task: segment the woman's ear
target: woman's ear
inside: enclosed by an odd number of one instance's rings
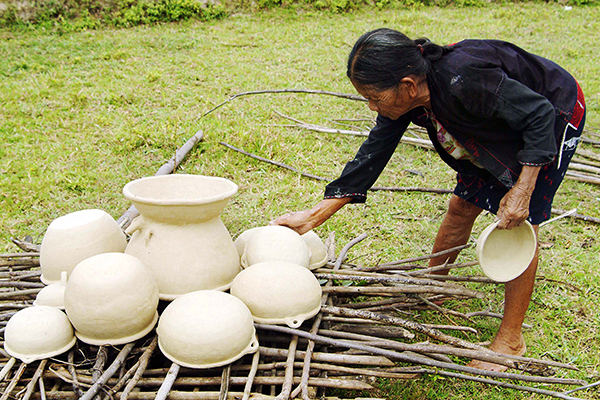
[[[409,76],[402,78],[399,84],[400,87],[411,97],[416,97],[418,93],[418,84],[416,80],[412,77]]]

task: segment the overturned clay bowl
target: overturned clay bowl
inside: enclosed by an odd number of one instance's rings
[[[227,293],[211,290],[204,290],[189,293],[179,297],[166,307],[160,318],[157,329],[159,347],[165,356],[175,363],[185,367],[201,369],[211,368],[229,364],[247,354],[256,352],[258,348],[258,343],[251,313],[241,300]]]
[[[498,282],[508,282],[518,277],[527,269],[535,254],[537,247],[537,241],[535,232],[531,224],[527,221],[522,225],[509,230],[505,229],[497,229],[498,221],[493,223],[484,229],[477,240],[476,253],[480,266],[484,274],[491,279]]]
[[[33,303],[33,305],[48,306],[54,307],[59,309],[64,310],[64,293],[66,288],[67,276],[67,272],[63,271],[61,274],[61,281],[56,283],[51,284],[45,287],[37,294],[36,299]]]
[[[4,347],[7,353],[25,363],[30,363],[34,361],[51,357],[61,354],[69,350],[76,342],[72,326],[64,312],[56,308],[47,306],[33,306],[19,311],[13,315],[7,324],[4,336],[5,340]]]
[[[306,242],[302,239],[298,233],[286,227],[280,226],[265,226],[253,233],[247,242],[245,248],[241,261],[243,267],[245,268],[258,263],[272,261],[285,261],[300,265],[307,268],[309,266],[311,254]]]
[[[117,345],[131,342],[146,335],[153,328],[157,321],[158,287],[149,269],[133,256],[121,253],[106,253],[91,257],[79,263],[72,273],[65,290],[65,310],[75,329],[76,336],[85,343],[96,345]]]
[[[70,274],[77,264],[85,259],[98,254],[110,252],[124,252],[127,244],[125,236],[121,229],[113,218],[106,212],[96,209],[89,209],[75,212],[59,217],[51,222],[43,238],[40,250],[40,263],[42,272],[41,281],[48,284],[60,281],[62,270]]]
[[[242,232],[235,240],[234,243],[238,252],[238,253],[242,258],[245,248],[246,244],[253,234],[265,227],[260,226],[262,227],[257,227],[251,228]]]
[[[287,262],[276,261],[254,264],[243,271],[234,279],[231,289],[231,294],[242,300],[250,310],[255,321],[266,324],[285,324],[293,328],[297,328],[307,319],[311,318],[319,312],[321,305],[321,299],[322,291],[318,281],[312,272],[302,266]]]
[[[327,248],[319,236],[315,232],[311,230],[300,236],[307,245],[311,253],[308,269],[312,270],[316,269],[326,264],[328,260]]]

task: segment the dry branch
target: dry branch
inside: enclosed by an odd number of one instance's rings
[[[129,353],[134,347],[135,343],[127,343],[121,350],[117,356],[115,360],[109,367],[92,386],[88,390],[83,396],[81,396],[80,400],[89,400],[93,399],[96,394],[100,389],[118,370],[125,361]]]
[[[120,400],[127,400],[129,394],[135,387],[137,383],[142,376],[147,367],[150,358],[155,350],[157,346],[158,341],[158,337],[156,335],[150,344],[146,349],[142,355],[139,360],[139,366],[131,380],[127,384],[120,397]]]
[[[166,175],[170,174],[176,170],[183,160],[195,145],[202,140],[204,135],[202,131],[198,131],[197,133],[187,140],[185,144],[176,150],[175,154],[169,161],[159,168],[155,175],[155,176]],[[128,227],[131,222],[139,213],[135,207],[136,206],[131,206],[116,222],[124,229]]]
[[[23,362],[22,362],[19,367],[15,374],[8,385],[0,398],[0,400],[7,400],[11,394],[12,392],[18,384],[27,366],[27,364]]]

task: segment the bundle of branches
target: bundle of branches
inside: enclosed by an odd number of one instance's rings
[[[156,351],[157,337],[154,331],[144,338],[120,347],[93,346],[80,342],[66,355],[29,364],[21,363],[3,353],[0,381],[1,400],[15,396],[21,399],[211,399],[276,397],[281,400],[300,396],[304,399],[315,398],[320,390],[331,388],[354,390],[372,390],[376,378],[416,379],[425,374],[433,374],[470,380],[572,400],[569,395],[527,385],[534,383],[585,386],[585,381],[553,377],[557,369],[577,369],[572,365],[554,361],[502,355],[458,336],[477,332],[473,326],[457,324],[458,317],[467,325],[475,315],[496,316],[486,312],[463,313],[439,306],[442,300],[483,297],[482,293],[462,286],[459,281],[495,284],[486,278],[478,276],[443,276],[430,274],[441,268],[458,268],[477,264],[473,262],[425,268],[418,263],[442,254],[438,253],[361,268],[344,263],[349,250],[365,238],[364,234],[349,242],[336,257],[333,234],[327,241],[331,262],[315,272],[323,284],[322,312],[298,329],[272,325],[256,324],[261,349],[252,356],[246,356],[227,367],[202,370],[181,368]],[[15,312],[30,305],[40,288],[39,253],[0,254],[0,324],[4,324]],[[449,325],[430,324],[410,318],[409,310],[430,309],[432,314],[449,320]],[[515,372],[494,372],[475,369],[464,365],[466,359],[477,359],[506,366]],[[527,384],[518,385],[505,380],[518,380]]]

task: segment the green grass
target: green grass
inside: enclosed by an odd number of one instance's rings
[[[261,225],[286,212],[307,208],[321,200],[323,184],[244,156],[219,145],[221,141],[317,175],[335,177],[360,145],[360,138],[307,132],[278,126],[289,122],[276,115],[275,110],[316,124],[333,125],[328,119],[373,117],[364,103],[322,96],[297,94],[248,96],[238,99],[200,120],[199,116],[234,93],[262,89],[307,88],[352,93],[353,89],[345,76],[344,61],[355,39],[366,30],[382,26],[395,27],[413,37],[426,36],[442,44],[469,38],[497,38],[511,41],[560,63],[577,77],[587,97],[589,127],[600,126],[600,58],[597,51],[600,7],[582,7],[567,11],[560,5],[519,4],[476,8],[415,8],[359,11],[341,15],[280,10],[253,15],[238,14],[220,21],[178,23],[119,30],[105,29],[59,35],[42,29],[0,32],[0,251],[15,251],[9,239],[30,234],[40,241],[48,224],[56,217],[85,208],[102,208],[116,218],[130,206],[120,191],[128,181],[153,174],[198,129],[205,131],[205,140],[190,154],[178,172],[227,177],[239,185],[239,190],[222,217],[233,236],[248,228]],[[576,364],[582,372],[559,372],[560,376],[600,380],[599,329],[598,226],[564,219],[541,229],[540,239],[553,247],[542,250],[539,277],[526,322],[534,326],[525,333],[530,356],[551,358]],[[366,205],[347,206],[316,231],[323,237],[335,231],[339,248],[364,231],[370,237],[352,250],[350,257],[358,264],[366,265],[429,253],[448,200],[447,195],[372,192]],[[543,397],[451,379],[431,377],[409,382],[381,383],[382,396],[395,399],[515,399]],[[431,152],[402,145],[377,184],[395,186],[454,187],[454,174]],[[600,187],[566,180],[556,197],[554,206],[566,209],[577,207],[581,214],[599,216]],[[485,300],[468,302],[461,307],[502,311],[502,287],[478,287],[489,294]],[[477,326],[481,334],[471,340],[491,339],[499,322],[480,319]],[[493,218],[485,214],[476,222],[475,235]],[[581,398],[600,398],[597,388],[580,393]],[[461,254],[461,259],[474,260],[473,250]],[[422,171],[423,176],[407,173],[407,169]]]

